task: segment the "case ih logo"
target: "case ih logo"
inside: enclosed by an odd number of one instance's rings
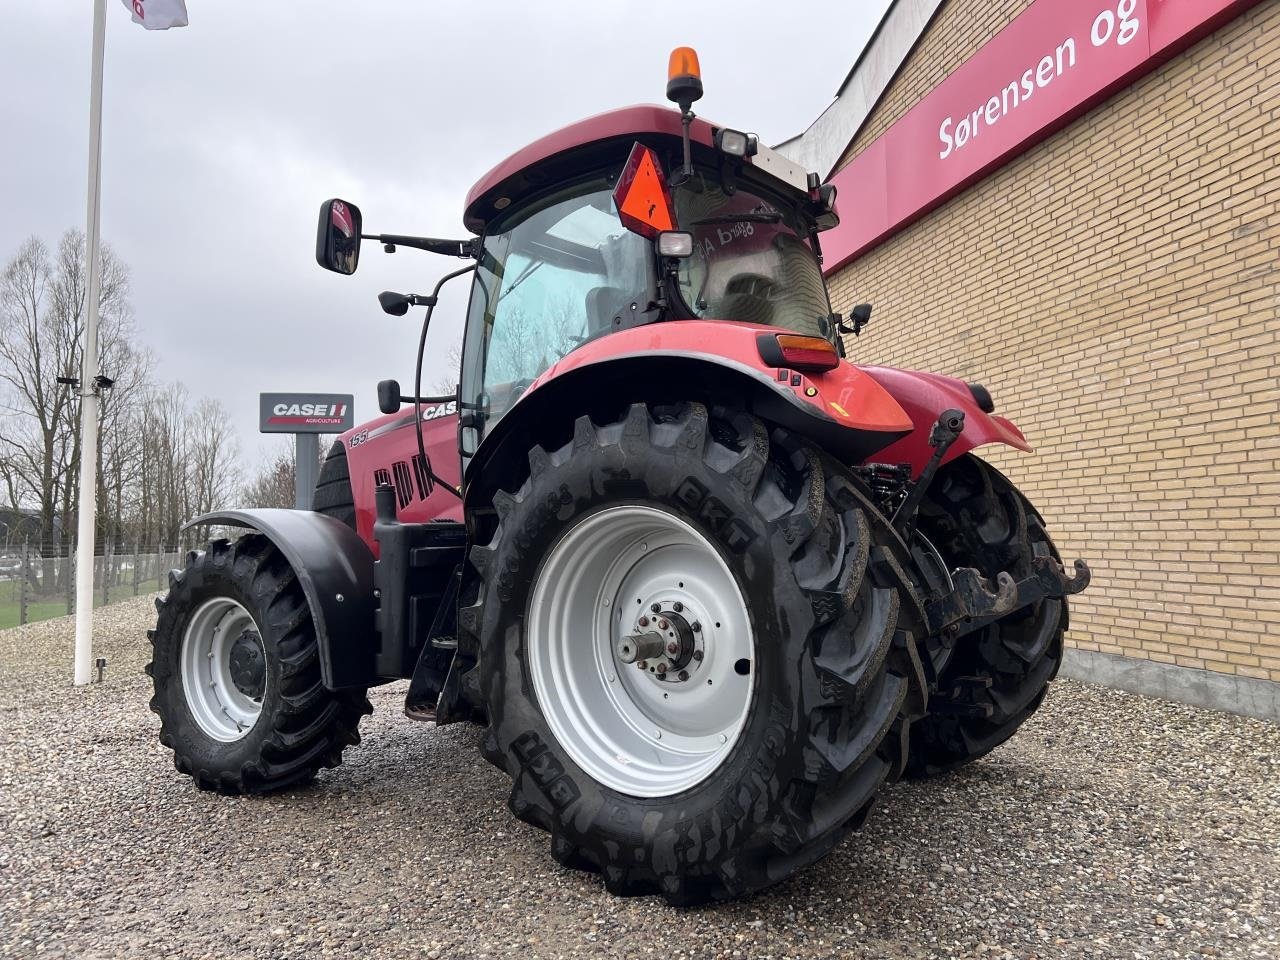
[[[309,424],[340,425],[345,422],[347,404],[277,403],[273,408],[268,423],[275,425],[292,424]]]
[[[353,399],[351,395],[265,393],[260,395],[260,432],[301,433],[341,433],[351,428],[354,422],[353,409]]]

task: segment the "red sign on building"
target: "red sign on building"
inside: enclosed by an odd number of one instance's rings
[[[841,226],[823,235],[826,271],[832,272],[950,198],[956,193],[1062,127],[1121,86],[1149,71],[1258,0],[1037,0],[835,176],[842,216]]]

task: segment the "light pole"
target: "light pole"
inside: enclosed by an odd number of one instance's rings
[[[80,381],[81,399],[81,445],[77,544],[74,685],[85,685],[92,681],[92,639],[94,548],[96,525],[96,490],[99,390],[97,381],[99,300],[101,283],[100,266],[100,183],[102,94],[106,20],[105,0],[95,0],[91,73],[87,225],[86,244],[88,275],[85,341]]]

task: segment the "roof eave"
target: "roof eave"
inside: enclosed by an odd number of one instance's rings
[[[830,176],[913,51],[944,0],[893,0],[838,91],[835,99],[803,133],[775,146],[779,152],[807,169],[818,171],[824,179]]]

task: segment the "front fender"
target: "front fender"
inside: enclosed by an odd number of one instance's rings
[[[958,379],[931,373],[876,366],[859,366],[860,370],[880,384],[906,411],[914,425],[913,431],[877,453],[875,459],[880,463],[911,463],[913,475],[917,477],[933,452],[927,441],[931,428],[941,413],[948,409],[958,409],[965,413],[965,425],[960,437],[953,443],[941,461],[945,464],[982,445],[1000,442],[1028,453],[1032,448],[1019,428],[1008,419],[985,412],[978,404],[967,383]]]
[[[377,645],[373,580],[374,558],[366,543],[344,523],[319,513],[286,509],[223,510],[199,516],[182,526],[184,530],[197,525],[215,524],[252,530],[265,535],[288,560],[304,592],[316,629],[324,685],[331,690],[368,687],[378,682],[374,668]]]

